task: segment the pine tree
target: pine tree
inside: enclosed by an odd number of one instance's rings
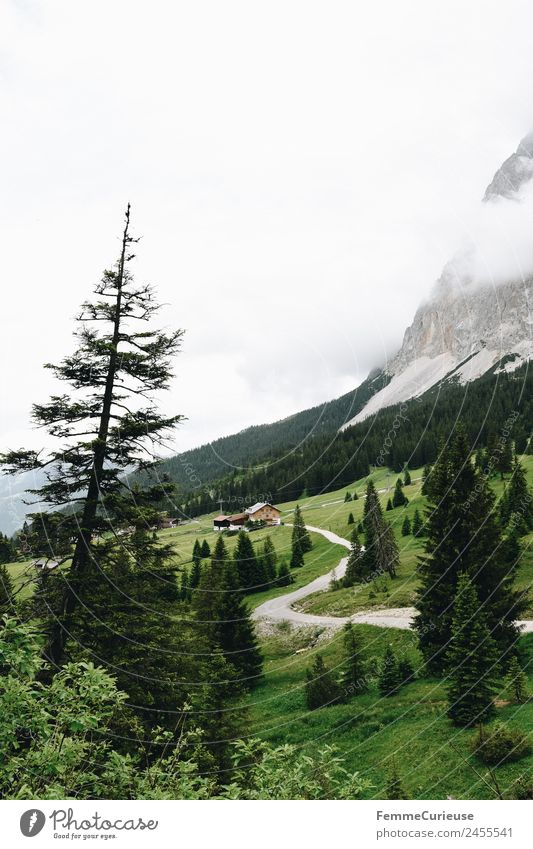
[[[339,686],[332,674],[326,667],[321,655],[318,653],[311,668],[307,670],[306,699],[308,709],[313,710],[333,704],[339,701],[341,694]]]
[[[190,577],[187,569],[183,569],[181,576],[180,587],[180,592],[179,597],[181,602],[190,602],[192,598],[192,595],[190,587]]]
[[[294,583],[294,579],[286,562],[282,561],[279,567],[277,581],[277,585],[282,587],[287,586]]]
[[[500,502],[500,513],[503,524],[510,525],[513,516],[512,524],[519,534],[527,534],[533,527],[533,495],[529,489],[524,469],[517,458],[515,457],[510,481]]]
[[[423,523],[418,508],[414,512],[412,527],[412,533],[414,537],[420,537],[423,526]]]
[[[363,535],[364,533],[364,526],[362,521],[360,521],[357,526],[357,530],[359,535]]]
[[[512,695],[513,701],[517,703],[523,703],[527,702],[529,698],[528,687],[528,679],[520,664],[515,654],[510,659],[506,681],[506,688]]]
[[[495,469],[500,475],[502,481],[505,474],[511,473],[513,466],[513,444],[512,440],[502,437],[497,451],[495,457]]]
[[[358,500],[358,496],[356,491],[354,491],[352,495],[352,501],[354,501]]]
[[[267,536],[264,541],[263,547],[262,560],[263,566],[267,580],[272,583],[275,579],[277,574],[277,559],[278,561],[276,550],[270,536]]]
[[[297,505],[294,512],[292,538],[293,548],[296,542],[298,542],[302,554],[304,554],[312,549],[312,543],[311,538],[305,524],[299,505]]]
[[[263,588],[265,582],[260,573],[260,566],[257,561],[250,536],[246,531],[241,530],[238,535],[237,544],[234,555],[237,566],[241,590],[246,593],[256,592]]]
[[[498,659],[497,647],[490,634],[489,626],[474,583],[467,574],[461,574],[457,584],[450,641],[446,654],[449,684],[448,691],[448,715],[457,726],[466,726],[487,721],[496,713],[493,698],[496,690],[496,676],[495,669]]]
[[[395,485],[395,489],[393,495],[392,504],[393,508],[403,506],[407,503],[407,499],[403,491],[403,487],[402,480],[398,478]]]
[[[113,541],[100,543],[97,550],[99,570],[85,585],[85,606],[79,609],[70,624],[69,654],[76,659],[88,660],[108,668],[115,678],[120,689],[128,693],[130,704],[140,720],[148,726],[160,724],[173,729],[189,694],[181,681],[196,680],[188,677],[195,674],[193,658],[194,635],[188,624],[176,621],[175,610],[180,594],[176,579],[173,548],[168,545],[160,545],[143,529],[138,529],[130,537],[123,537],[118,545]]]
[[[385,798],[389,800],[401,800],[410,799],[404,788],[398,771],[396,762],[393,761],[392,769],[388,777],[385,792]]]
[[[193,562],[190,575],[189,583],[189,587],[192,589],[196,589],[199,585],[201,577],[201,560],[193,558]]]
[[[358,633],[351,622],[347,622],[343,628],[344,661],[342,666],[340,684],[346,694],[359,694],[367,690],[367,686],[365,672],[365,668],[362,655],[362,648]]]
[[[408,658],[404,658],[398,662],[398,674],[400,685],[406,684],[412,681],[415,676],[415,672],[414,668],[412,664]]]
[[[361,569],[364,576],[381,574],[386,572],[394,579],[399,562],[399,552],[392,528],[384,519],[377,492],[371,479],[367,485],[363,522],[365,538],[365,548],[362,558]]]
[[[228,556],[222,533],[217,538],[211,562],[202,568],[200,582],[193,596],[193,610],[203,638],[209,648],[213,649],[218,646],[217,635],[217,627],[218,603],[221,590],[223,570]]]
[[[142,324],[150,321],[158,309],[151,286],[135,286],[128,268],[133,257],[132,248],[136,240],[130,234],[130,208],[128,204],[118,261],[114,269],[105,271],[101,282],[95,288],[96,300],[83,304],[78,319],[77,350],[58,365],[47,365],[59,380],[67,383],[67,391],[33,407],[33,422],[63,442],[47,452],[20,450],[3,455],[1,460],[8,474],[43,469],[46,482],[33,493],[37,501],[57,510],[69,508],[66,515],[74,545],[69,569],[62,572],[62,602],[46,624],[48,643],[45,653],[53,668],[62,664],[74,611],[85,604],[86,588],[100,571],[92,546],[98,534],[131,526],[142,518],[148,526],[156,520],[159,505],[169,492],[165,481],[133,492],[127,484],[126,470],[149,468],[166,436],[180,420],[180,416],[162,417],[154,404],[154,396],[167,387],[172,376],[171,359],[179,349],[182,331],[166,333]]]
[[[363,576],[361,572],[362,566],[362,559],[361,561],[362,549],[356,529],[353,529],[351,537],[351,548],[342,585],[347,588],[355,585]]]
[[[406,536],[410,535],[411,531],[411,524],[409,519],[410,518],[406,516],[403,522],[401,530],[402,536]]]
[[[3,564],[12,562],[16,556],[15,549],[13,545],[6,535],[0,534],[0,565]]]
[[[404,480],[403,482],[405,486],[409,486],[412,482],[410,473],[407,467],[406,467],[404,471]]]
[[[381,695],[386,697],[394,694],[398,689],[401,684],[399,674],[398,663],[392,647],[388,646],[384,655],[381,667],[379,679],[379,690]]]
[[[430,671],[437,674],[443,672],[445,651],[451,637],[454,598],[460,573],[467,573],[475,583],[476,590],[486,614],[489,628],[503,657],[519,636],[515,623],[524,602],[512,587],[517,565],[511,566],[503,555],[501,531],[494,510],[494,497],[485,479],[472,463],[464,429],[459,425],[448,447],[442,449],[431,473],[431,498],[426,523],[425,555],[420,559],[419,572],[421,580],[416,603],[418,614],[415,619],[415,626],[419,634],[419,645]]]
[[[198,539],[196,539],[193,547],[192,558],[193,564],[199,569],[202,557],[201,545]]]
[[[388,498],[386,505],[386,511],[392,511],[393,509],[393,504],[391,498]]]
[[[13,583],[10,575],[5,565],[1,563],[0,568],[0,619],[3,614],[12,614],[14,606],[15,599]]]
[[[350,492],[346,492],[344,500],[345,503],[352,501],[352,497]]]
[[[423,472],[422,479],[421,494],[428,497],[431,497],[431,491],[430,493],[431,485],[431,477],[432,467],[429,463],[425,465]]]
[[[354,516],[352,512],[351,511],[348,517],[347,524],[350,525],[354,524],[355,522]]]
[[[201,546],[201,555],[202,559],[206,559],[210,557],[211,556],[211,552],[210,547],[208,542],[204,539]]]
[[[262,659],[249,609],[246,604],[241,588],[238,567],[235,560],[227,558],[223,566],[221,580],[214,607],[216,624],[215,629],[215,641],[225,655],[226,659],[239,673],[241,684],[249,690],[258,685],[262,670]]]

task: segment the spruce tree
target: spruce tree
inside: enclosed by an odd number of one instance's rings
[[[304,564],[304,558],[299,538],[293,538],[291,548],[291,552],[290,567],[294,569],[295,568],[301,568]]]
[[[393,504],[391,498],[389,497],[386,504],[386,511],[388,512],[393,510]]]
[[[459,425],[448,447],[443,449],[431,472],[431,498],[426,521],[425,555],[420,559],[419,572],[421,580],[416,603],[418,614],[415,619],[415,626],[419,634],[419,645],[430,671],[437,674],[443,672],[445,651],[451,637],[454,598],[459,574],[466,573],[472,578],[486,614],[489,628],[498,645],[502,657],[516,641],[518,633],[515,621],[524,604],[513,587],[516,566],[507,562],[500,529],[494,509],[494,497],[486,481],[473,464],[463,428]]]
[[[403,486],[402,482],[399,477],[396,482],[394,491],[393,495],[392,504],[393,508],[403,506],[407,503],[407,499],[403,491]]]
[[[410,799],[403,786],[396,762],[393,761],[392,769],[388,777],[385,792],[385,798],[389,800],[401,800]]]
[[[321,655],[318,653],[311,668],[307,670],[306,699],[308,709],[313,710],[333,704],[339,701],[341,696],[340,688],[333,675],[326,667]]]
[[[271,582],[275,580],[277,573],[277,559],[278,561],[276,550],[270,536],[267,536],[264,541],[263,547],[262,558],[263,567],[268,581]]]
[[[293,547],[297,541],[303,555],[304,554],[312,549],[312,543],[311,538],[305,524],[299,505],[296,505],[293,521],[292,541]]]
[[[342,581],[342,585],[347,588],[353,586],[362,579],[362,549],[356,529],[353,529],[351,537],[351,548],[344,576]]]
[[[348,517],[347,524],[350,525],[354,524],[355,522],[354,516],[352,512],[351,511]]]
[[[421,494],[430,498],[431,480],[432,467],[429,463],[425,465],[422,476]]]
[[[410,535],[411,531],[411,524],[409,519],[410,518],[406,516],[403,522],[401,530],[402,536],[406,536]]]
[[[356,491],[354,491],[352,495],[352,501],[354,501],[358,500],[358,496]]]
[[[196,539],[193,547],[192,558],[193,564],[199,569],[202,557],[201,545],[198,539]]]
[[[385,652],[380,670],[379,683],[379,690],[381,695],[387,697],[396,693],[400,685],[400,679],[397,659],[392,648],[388,646]]]
[[[422,530],[423,524],[418,507],[414,513],[412,525],[412,532],[413,536],[418,537],[420,536]]]
[[[228,555],[222,534],[218,534],[215,546],[210,564],[205,565],[202,570],[199,584],[193,596],[193,608],[195,619],[199,626],[204,640],[210,649],[216,648],[218,644],[217,639],[217,620],[219,596],[221,592],[222,579],[224,568]]]
[[[408,658],[404,658],[398,662],[398,674],[400,685],[406,684],[413,680],[415,676],[415,672],[414,668],[412,664]]]
[[[519,534],[527,534],[533,527],[533,495],[528,486],[524,468],[515,456],[510,481],[500,502],[500,513],[502,521],[505,525],[511,524],[511,517],[513,517],[512,524]]]
[[[120,255],[114,268],[104,272],[101,282],[95,288],[95,299],[82,305],[78,319],[77,350],[58,365],[46,365],[69,388],[62,394],[52,396],[48,403],[33,405],[33,422],[61,442],[46,452],[20,449],[4,455],[1,459],[7,473],[42,470],[47,481],[33,493],[37,502],[50,505],[51,512],[66,509],[73,545],[69,568],[61,571],[61,603],[46,624],[47,636],[46,656],[54,668],[62,663],[74,611],[85,603],[86,590],[100,570],[94,549],[95,538],[100,534],[131,526],[141,514],[146,524],[153,524],[158,514],[156,507],[169,492],[164,481],[133,492],[127,484],[129,470],[150,468],[168,434],[180,420],[181,416],[162,416],[154,403],[154,396],[168,387],[172,372],[172,359],[179,349],[182,331],[167,333],[147,325],[159,309],[149,285],[135,286],[128,267],[134,256],[132,249],[137,240],[130,235],[130,208],[128,204],[122,236]]]
[[[202,559],[206,559],[210,557],[211,556],[211,552],[210,547],[208,542],[204,539],[201,546],[201,555]]]
[[[494,699],[497,677],[495,671],[498,658],[497,646],[491,636],[486,616],[473,581],[466,573],[459,575],[455,597],[450,640],[446,653],[446,662],[449,682],[448,691],[448,715],[457,726],[466,726],[487,721],[495,714]]]
[[[344,500],[345,503],[350,502],[352,499],[352,497],[350,492],[346,492]]]
[[[343,627],[343,635],[344,657],[341,673],[340,685],[346,694],[359,694],[367,690],[367,686],[365,674],[365,668],[362,655],[362,648],[359,635],[351,622],[347,622]]]
[[[194,636],[190,627],[176,619],[175,608],[180,595],[173,563],[174,552],[171,546],[160,545],[143,529],[137,529],[131,536],[122,538],[119,546],[112,541],[100,543],[96,549],[100,571],[85,584],[84,604],[70,624],[69,654],[76,659],[86,660],[105,667],[116,678],[119,688],[129,694],[129,703],[141,721],[149,726],[160,724],[173,729],[188,696],[187,688],[180,682],[196,680],[193,658]]]
[[[228,661],[239,673],[240,683],[249,690],[258,685],[262,670],[262,659],[250,613],[241,590],[239,571],[235,560],[228,558],[224,562],[219,589],[214,607],[215,617],[215,641]]]
[[[365,538],[365,548],[362,558],[361,569],[364,576],[381,574],[386,572],[394,579],[399,562],[399,552],[392,528],[384,519],[377,492],[371,479],[367,485],[363,522]]]
[[[15,600],[14,589],[12,580],[8,570],[4,564],[0,564],[0,618],[5,614],[12,614]]]
[[[199,586],[201,575],[201,561],[197,559],[193,558],[193,562],[190,575],[189,581],[189,585],[191,589],[195,589]]]
[[[246,593],[250,593],[258,591],[263,588],[265,581],[261,580],[260,569],[249,533],[241,529],[238,535],[237,544],[234,555],[237,566],[241,591]]]
[[[407,467],[406,467],[404,471],[404,478],[403,482],[405,486],[409,486],[412,482],[410,473]]]
[[[520,664],[515,654],[510,658],[506,680],[506,688],[511,695],[514,702],[519,703],[523,703],[527,702],[529,698],[528,687],[528,679]]]
[[[286,562],[287,561],[282,561],[279,567],[277,581],[277,585],[282,587],[286,586],[290,586],[290,584],[294,583],[294,579]]]

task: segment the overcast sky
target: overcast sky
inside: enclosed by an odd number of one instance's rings
[[[175,439],[179,451],[255,423],[273,420],[346,392],[395,351],[416,308],[465,233],[492,174],[533,126],[533,11],[525,0],[450,2],[290,2],[143,0],[4,0],[0,5],[1,160],[0,225],[2,394],[4,401],[0,449],[39,444],[40,437],[27,429],[31,402],[44,400],[54,384],[41,365],[71,351],[72,317],[103,269],[115,260],[125,203],[132,201],[134,230],[143,237],[135,270],[138,281],[154,282],[166,304],[164,322],[187,330],[167,409],[189,416]]]

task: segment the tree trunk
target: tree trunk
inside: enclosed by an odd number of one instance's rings
[[[92,474],[89,483],[71,564],[69,578],[66,580],[61,612],[54,623],[49,643],[44,652],[45,659],[54,667],[59,667],[63,660],[66,641],[68,634],[68,620],[78,605],[82,589],[83,577],[91,565],[92,558],[91,545],[97,513],[101,479],[104,466],[117,365],[122,303],[122,291],[123,287],[130,214],[130,205],[128,203],[117,277],[117,290],[113,334],[97,439],[94,446]]]

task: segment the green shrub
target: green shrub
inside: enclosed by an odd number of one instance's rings
[[[482,725],[474,741],[474,751],[476,755],[485,765],[497,765],[518,760],[530,754],[533,748],[527,736],[517,729],[510,728],[502,723],[497,723],[488,731]]]

